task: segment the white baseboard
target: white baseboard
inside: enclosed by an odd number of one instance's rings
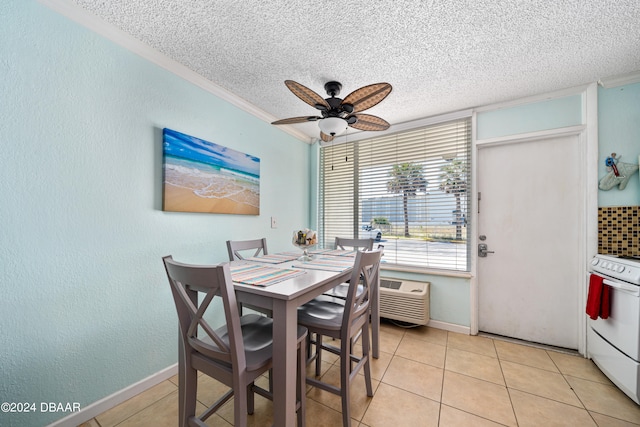
[[[434,320],[430,320],[427,326],[435,328],[463,334],[470,335],[470,327]]]
[[[48,425],[47,427],[75,427],[90,420],[100,414],[139,394],[152,387],[170,378],[178,373],[178,365],[176,364],[168,367],[142,380],[112,394],[83,408],[82,409]]]

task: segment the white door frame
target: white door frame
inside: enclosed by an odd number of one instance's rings
[[[470,311],[470,334],[477,335],[479,331],[479,311],[477,258],[478,205],[477,196],[478,192],[477,183],[477,159],[479,147],[509,143],[513,143],[572,135],[578,135],[580,143],[580,160],[583,170],[581,177],[584,203],[582,223],[584,239],[579,248],[581,255],[581,281],[584,285],[580,294],[579,306],[584,307],[586,303],[587,266],[589,261],[597,252],[598,239],[597,226],[598,202],[598,179],[597,175],[598,149],[597,101],[597,83],[585,87],[519,101],[518,104],[531,103],[571,95],[580,94],[582,98],[582,121],[581,125],[480,140],[477,139],[477,111],[487,111],[517,105],[513,103],[497,105],[475,110],[472,116],[472,175],[471,220],[472,230],[470,242],[471,248]],[[587,325],[586,315],[579,318],[578,352],[586,356],[586,337]]]

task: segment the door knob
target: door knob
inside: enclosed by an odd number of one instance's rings
[[[478,244],[478,256],[481,257],[487,257],[487,254],[492,253],[494,253],[494,251],[489,251],[488,248],[487,244],[483,243],[479,243],[481,244]]]

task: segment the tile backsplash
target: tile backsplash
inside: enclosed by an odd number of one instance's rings
[[[598,208],[598,253],[603,254],[630,256],[640,256],[640,206],[623,206],[619,207],[602,207]]]

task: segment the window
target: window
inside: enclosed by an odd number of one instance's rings
[[[469,271],[469,216],[471,124],[469,117],[399,133],[322,147],[320,154],[319,240],[324,247],[331,247],[336,236],[346,237],[377,238],[384,247],[384,262],[400,266]]]

